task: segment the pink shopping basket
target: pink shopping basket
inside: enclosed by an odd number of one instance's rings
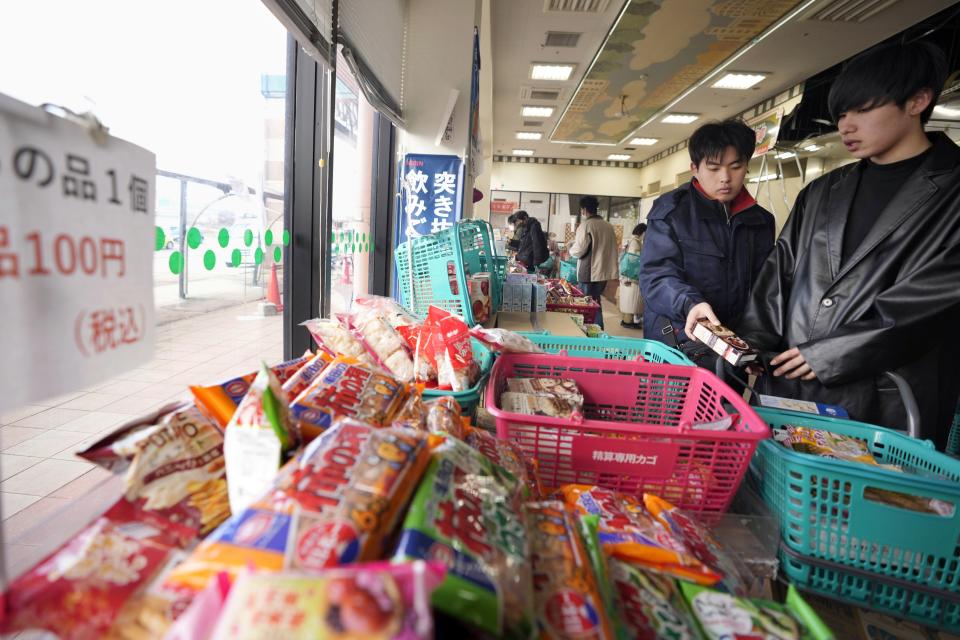
[[[563,352],[556,354],[501,354],[493,367],[486,391],[486,408],[496,421],[498,438],[511,440],[537,461],[543,485],[552,489],[568,483],[591,484],[631,494],[653,493],[686,510],[701,513],[722,513],[727,509],[747,469],[758,442],[770,436],[769,428],[739,395],[710,372],[696,367],[651,363],[640,359],[629,361],[569,357]],[[506,387],[507,378],[567,378],[575,380],[584,397],[583,420],[576,420],[511,413],[499,408],[499,397]]]

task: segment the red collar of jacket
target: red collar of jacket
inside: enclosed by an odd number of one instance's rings
[[[749,193],[745,187],[741,187],[740,191],[734,199],[729,203],[729,212],[731,216],[743,211],[757,204],[755,199]],[[715,201],[715,199],[710,197],[703,189],[696,178],[692,178],[692,183],[698,192],[706,198]]]

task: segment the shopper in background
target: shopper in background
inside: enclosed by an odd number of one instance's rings
[[[900,428],[906,423],[901,400],[880,374],[893,370],[907,380],[918,401],[922,434],[944,448],[960,385],[956,329],[960,310],[960,150],[945,134],[923,132],[949,71],[943,53],[929,42],[877,46],[850,61],[833,84],[827,102],[848,152],[860,161],[835,170],[812,182],[800,193],[772,254],[762,267],[738,331],[751,344],[774,355],[770,362],[772,394],[843,406],[853,419]]]
[[[642,317],[644,305],[640,290],[639,281],[628,277],[621,271],[620,276],[620,282],[619,307],[623,317],[620,324],[625,328],[638,329],[642,328]],[[626,248],[626,253],[642,255],[643,242],[647,224],[639,223],[634,227],[632,235]]]
[[[526,230],[524,226],[518,223],[516,215],[522,211],[517,211],[510,215],[507,220],[509,226],[511,230],[511,239],[507,242],[507,249],[516,253],[519,249],[522,237]]]
[[[529,273],[535,273],[538,266],[547,261],[549,254],[546,238],[538,219],[530,217],[526,211],[520,210],[511,215],[515,223],[521,230],[521,235],[517,247],[516,261],[526,266]]]
[[[755,148],[755,132],[739,120],[706,123],[695,131],[688,144],[693,176],[690,182],[657,198],[647,218],[648,226],[641,263],[640,284],[644,305],[644,337],[699,353],[707,351],[700,343],[690,343],[694,326],[702,317],[715,324],[732,325],[739,320],[747,301],[751,285],[774,243],[775,223],[773,215],[758,205],[743,185],[749,161]]]
[[[581,221],[577,229],[573,244],[570,249],[570,255],[578,259],[577,275],[580,287],[601,306],[601,310],[597,318],[597,323],[603,328],[603,318],[601,296],[608,282],[617,279],[619,274],[618,266],[619,252],[615,232],[612,225],[598,216],[599,200],[593,196],[585,196],[580,199],[580,209]]]

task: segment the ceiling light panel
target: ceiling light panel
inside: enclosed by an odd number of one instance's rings
[[[801,148],[805,151],[810,152],[814,152],[818,151],[823,148],[822,147],[822,146],[814,144],[810,144]]]
[[[542,137],[542,133],[538,132],[531,132],[518,131],[516,134],[516,138],[520,140],[540,140]]]
[[[782,151],[784,152],[777,153],[774,157],[779,160],[794,158],[796,155],[796,153],[791,151]]]
[[[534,156],[534,150],[530,149],[513,149],[511,153],[515,156]]]
[[[621,154],[611,154],[607,156],[608,160],[619,161],[626,161],[630,159],[631,155]]]
[[[534,63],[531,68],[531,78],[535,80],[564,81],[568,81],[575,67],[573,64],[558,64]]]
[[[629,144],[633,145],[644,146],[651,146],[657,143],[660,140],[653,138],[639,138],[639,137],[631,140]]]
[[[745,90],[752,87],[766,78],[766,74],[738,72],[729,72],[712,85],[712,87],[722,89]]]
[[[522,116],[525,117],[548,118],[554,113],[554,107],[534,106],[527,105],[522,107]]]
[[[934,113],[941,116],[951,118],[955,118],[960,117],[960,108],[949,107],[942,105],[938,105],[933,108]]]
[[[695,114],[687,114],[676,113],[668,115],[662,119],[662,123],[673,124],[688,124],[693,122],[698,119],[699,115]]]

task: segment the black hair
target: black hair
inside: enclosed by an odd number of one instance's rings
[[[592,215],[597,215],[599,204],[599,200],[595,196],[589,195],[581,197],[579,203],[580,207],[587,210]]]
[[[516,221],[516,214],[514,213],[508,216],[507,220],[508,224],[515,225]]]
[[[928,41],[915,41],[906,44],[894,43],[880,45],[864,52],[849,60],[831,86],[828,98],[828,105],[831,115],[836,122],[843,113],[852,109],[879,107],[892,102],[902,109],[910,98],[923,89],[931,89],[933,96],[930,104],[921,115],[921,122],[925,124],[929,119],[942,89],[948,72],[946,60],[942,50]]]
[[[638,236],[644,234],[646,230],[647,226],[645,223],[639,223],[633,228],[632,235]]]
[[[700,126],[689,139],[688,148],[690,157],[693,164],[699,167],[703,160],[720,160],[728,146],[736,149],[738,160],[745,162],[749,161],[753,154],[756,143],[756,133],[741,120],[736,118],[719,121],[713,121]]]
[[[514,221],[526,221],[529,217],[528,213],[524,210],[518,210],[513,213]]]

